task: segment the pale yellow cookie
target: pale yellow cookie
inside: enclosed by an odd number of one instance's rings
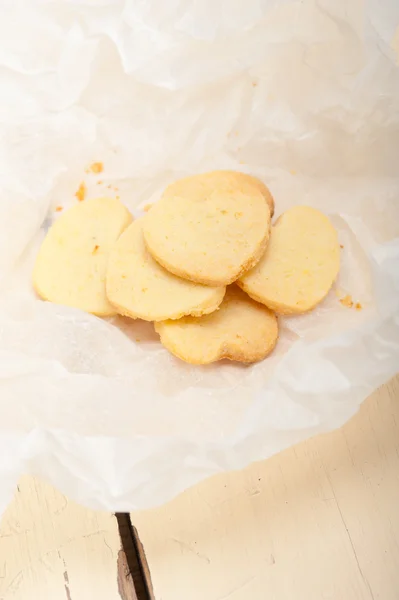
[[[105,291],[106,269],[110,251],[121,233],[133,220],[129,212],[119,201],[109,198],[99,198],[84,201],[74,206],[60,216],[50,229],[39,251],[33,271],[33,285],[40,297],[48,301],[81,309],[99,316],[110,316],[117,312],[107,299]]]
[[[162,343],[172,354],[191,364],[208,364],[224,358],[245,363],[252,363],[262,360],[274,349],[278,336],[278,326],[275,314],[264,306],[255,302],[246,295],[236,286],[229,286],[226,292],[225,298],[218,310],[209,315],[197,318],[187,317],[174,321],[170,320],[156,323],[155,328],[159,335]]]
[[[254,184],[241,177],[222,171],[188,177],[178,181],[168,187],[159,201],[152,208],[143,224],[143,230],[146,244],[153,257],[170,272],[189,280],[207,285],[218,286],[229,284],[258,262],[267,245],[270,227],[270,209],[265,197]]]
[[[265,198],[269,206],[271,216],[273,216],[275,207],[273,197],[267,187],[262,181],[255,177],[241,172],[232,171],[227,170],[213,172],[219,176],[223,175],[230,178],[245,181],[250,184],[251,184],[259,190]]]
[[[149,321],[158,321],[168,319],[178,319],[185,315],[193,315],[198,316],[215,311],[222,301],[225,293],[225,287],[209,287],[182,279],[168,272],[153,259],[145,245],[142,230],[142,224],[147,216],[131,224],[118,239],[110,255],[108,266],[106,287],[108,299],[116,308],[120,314]]]
[[[337,233],[328,218],[318,210],[305,206],[297,206],[288,210],[280,217],[272,228],[269,243],[265,254],[256,266],[241,277],[237,283],[254,299],[281,314],[300,314],[311,310],[325,298],[338,274],[340,252]]]

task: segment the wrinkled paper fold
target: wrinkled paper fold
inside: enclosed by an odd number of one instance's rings
[[[25,471],[40,475],[80,502],[103,509],[123,511],[157,505],[205,477],[222,470],[240,468],[320,432],[339,427],[356,412],[361,402],[399,368],[399,71],[397,63],[399,6],[395,0],[381,2],[242,0],[232,3],[225,0],[75,1],[6,3],[0,23],[0,286],[0,510],[7,503],[17,478]],[[277,215],[293,204],[310,204],[328,213],[339,232],[343,262],[338,282],[324,303],[309,315],[281,320],[281,337],[275,352],[265,361],[248,368],[227,362],[200,368],[181,363],[160,346],[151,324],[123,319],[102,320],[72,309],[39,301],[31,288],[32,261],[45,231],[56,215],[55,207],[72,205],[77,187],[85,180],[89,196],[118,195],[137,217],[145,204],[155,201],[166,184],[180,176],[218,168],[238,169],[258,176],[269,185],[276,201]],[[99,175],[84,173],[92,161],[103,161],[105,171]],[[348,308],[338,301],[347,294],[363,309]]]

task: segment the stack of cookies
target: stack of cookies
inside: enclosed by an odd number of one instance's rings
[[[176,356],[191,364],[206,364],[225,358],[247,363],[263,360],[273,349],[278,339],[278,322],[275,314],[294,315],[309,311],[325,298],[339,272],[339,246],[337,234],[327,217],[317,210],[304,206],[296,206],[285,212],[271,228],[271,221],[274,211],[274,201],[267,187],[253,176],[230,171],[217,171],[185,178],[170,185],[146,215],[134,221],[128,211],[119,201],[107,198],[89,200],[72,207],[51,228],[38,254],[33,276],[34,286],[39,295],[46,300],[79,308],[100,316],[108,316],[116,313],[153,322],[163,345]]]

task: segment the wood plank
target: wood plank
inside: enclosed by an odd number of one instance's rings
[[[26,600],[30,598],[41,600],[118,600],[135,600],[135,595],[120,596],[118,589],[117,559],[119,554],[119,567],[122,568],[121,546],[117,523],[113,514],[102,512],[94,512],[74,503],[50,486],[36,479],[26,476],[21,479],[14,500],[3,517],[0,528],[0,600]]]
[[[141,567],[141,573],[142,579],[144,583],[147,596],[147,600],[155,600],[151,577],[147,559],[144,548],[139,537],[139,535],[136,528],[132,524],[134,538],[135,542],[136,555]],[[135,585],[135,586],[137,590],[137,586]],[[140,600],[140,598],[137,599]]]
[[[342,429],[299,445],[267,461],[255,464],[240,472],[218,475],[185,492],[168,504],[154,510],[132,513],[131,518],[138,531],[146,552],[156,600],[284,600],[397,600],[399,589],[399,384],[398,377],[377,392],[363,404],[358,414]]]
[[[133,527],[128,513],[117,513],[116,517],[118,524],[122,547],[119,555],[118,566],[118,583],[120,592],[123,600],[153,600],[152,591],[148,568],[143,549],[138,538],[137,533]]]

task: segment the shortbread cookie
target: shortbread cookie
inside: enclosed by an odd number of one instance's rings
[[[216,310],[222,301],[225,293],[225,287],[209,287],[182,279],[168,272],[153,259],[145,245],[142,230],[142,224],[147,216],[131,224],[118,239],[110,255],[108,266],[106,287],[108,299],[116,308],[119,313],[130,317],[143,319],[149,321],[158,321],[168,319],[178,319],[185,315],[199,316]]]
[[[259,190],[265,198],[269,206],[271,217],[273,216],[275,207],[273,197],[267,187],[262,181],[255,177],[244,173],[240,172],[226,170],[224,171],[216,171],[212,173],[217,174],[218,178],[220,176],[231,177],[229,178],[245,181],[250,184],[251,184]]]
[[[192,364],[208,364],[224,358],[245,363],[252,363],[263,359],[274,349],[278,336],[278,327],[276,315],[264,306],[255,302],[234,285],[227,288],[225,299],[218,310],[209,315],[197,318],[187,317],[174,321],[170,320],[161,322],[155,324],[155,329],[159,333],[162,344],[172,353],[181,359]]]
[[[253,269],[242,276],[237,283],[254,299],[281,314],[300,314],[311,310],[326,297],[339,271],[339,246],[337,233],[328,218],[318,210],[305,206],[297,206],[288,210],[280,217],[272,228],[269,244],[263,257]]]
[[[48,301],[81,309],[99,316],[110,316],[117,312],[107,299],[105,291],[105,281],[107,264],[110,250],[122,232],[132,222],[132,217],[127,209],[117,200],[108,198],[99,198],[85,201],[74,206],[64,213],[53,225],[48,232],[38,253],[33,274],[33,285],[40,297]]]
[[[143,224],[143,230],[146,244],[153,257],[170,272],[189,280],[207,285],[218,286],[229,284],[257,263],[266,248],[270,227],[270,209],[265,197],[253,183],[249,183],[245,178],[233,176],[222,171],[188,177],[178,181],[168,187],[158,203],[154,205]]]

